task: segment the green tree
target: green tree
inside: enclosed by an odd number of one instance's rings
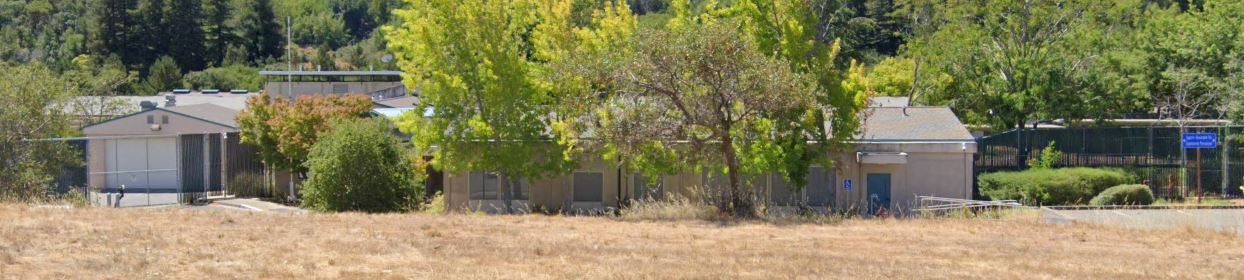
[[[70,131],[70,117],[65,110],[49,110],[49,108],[64,108],[78,92],[73,83],[63,80],[45,67],[36,63],[18,66],[0,62],[0,70],[8,76],[0,81],[0,96],[7,104],[0,107],[0,148],[0,191],[2,198],[31,199],[47,195],[52,177],[60,172],[62,167],[74,164],[81,164],[76,155],[61,141],[26,141],[28,140],[62,136]]]
[[[990,124],[998,128],[1017,127],[1032,119],[1099,117],[1109,114],[1108,107],[1096,107],[1098,99],[1124,98],[1101,92],[1084,93],[1086,79],[1081,79],[1093,71],[1099,57],[1091,54],[1104,53],[1099,41],[1115,38],[1120,28],[1108,28],[1111,22],[1097,20],[1107,18],[1113,6],[1124,4],[1089,1],[1071,1],[1067,2],[1041,1],[1018,2],[965,0],[946,3],[929,21],[938,22],[933,31],[910,40],[907,54],[918,61],[927,61],[929,71],[953,75],[953,83],[942,93],[932,94],[949,103],[969,122]]]
[[[170,4],[166,17],[165,24],[184,26],[187,28],[169,28],[168,37],[163,38],[167,45],[167,54],[175,59],[184,69],[194,71],[205,69],[205,46],[206,38],[201,24],[203,16],[202,5],[199,0],[169,0]]]
[[[72,99],[70,106],[76,109],[72,112],[80,118],[76,121],[80,128],[107,120],[112,116],[120,115],[128,113],[126,104],[114,97],[124,94],[128,85],[136,81],[137,75],[126,70],[119,58],[114,55],[114,59],[101,60],[89,55],[79,55],[74,61],[74,67],[66,70],[60,77],[65,80],[73,82],[79,91],[79,97]]]
[[[416,0],[408,2],[408,7],[394,12],[399,24],[384,28],[390,50],[396,55],[400,69],[407,73],[405,83],[409,86],[421,86],[423,94],[417,112],[433,109],[431,116],[423,118],[412,115],[402,121],[399,127],[412,135],[412,142],[419,151],[431,153],[434,158],[432,163],[449,173],[471,170],[495,171],[501,175],[503,200],[511,201],[510,187],[523,178],[535,179],[564,172],[573,166],[574,159],[564,155],[564,143],[544,141],[552,137],[547,132],[552,123],[550,117],[557,100],[540,87],[531,68],[533,47],[527,39],[532,27],[537,23],[537,7],[535,3],[521,0],[487,1]]]
[[[232,5],[230,0],[205,0],[203,4],[203,9],[204,19],[202,23],[204,36],[204,53],[203,57],[207,64],[218,66],[225,65],[225,59],[231,47],[230,43],[237,40],[230,31],[227,23],[232,12]]]
[[[161,56],[168,53],[170,33],[172,33],[172,28],[168,20],[166,4],[168,0],[139,0],[139,5],[133,15],[136,21],[135,25],[130,27],[141,36],[134,43],[140,44],[141,48],[134,59],[127,59],[123,54],[123,59],[126,59],[128,64],[142,69],[151,64]]]
[[[244,47],[250,56],[249,61],[256,61],[267,58],[280,58],[284,52],[284,40],[280,27],[275,20],[277,19],[273,12],[271,0],[256,0],[252,1],[234,1],[233,17],[229,19],[228,24],[233,31],[235,37],[239,38],[239,45]]]
[[[370,97],[359,95],[337,96],[302,96],[292,101],[281,98],[273,98],[265,92],[248,99],[248,108],[240,113],[237,118],[239,126],[241,142],[258,146],[261,161],[267,166],[281,170],[296,172],[306,172],[304,163],[312,146],[318,141],[319,137],[330,130],[330,121],[338,119],[361,118],[372,109]]]
[[[859,67],[853,59],[842,65],[843,38],[852,39],[850,32],[857,29],[841,19],[850,17],[851,11],[838,1],[804,1],[800,0],[762,1],[742,0],[720,9],[714,9],[714,1],[706,1],[704,11],[698,14],[691,11],[690,5],[677,0],[672,7],[676,15],[673,25],[688,25],[697,22],[710,22],[719,17],[734,18],[740,22],[739,29],[751,39],[762,53],[783,61],[791,71],[813,77],[815,84],[814,98],[817,107],[807,112],[792,111],[784,112],[790,115],[777,118],[787,121],[775,122],[776,132],[774,149],[780,150],[776,171],[781,172],[796,192],[806,185],[807,173],[811,164],[818,163],[826,167],[832,166],[833,162],[826,156],[830,150],[845,148],[845,143],[853,137],[860,128],[862,112],[873,91],[866,83],[848,84],[842,68]],[[810,143],[808,137],[816,141]]]
[[[144,51],[137,46],[144,38],[140,30],[136,29],[137,18],[131,15],[131,11],[138,7],[137,0],[102,0],[97,2],[91,11],[96,22],[92,33],[93,43],[93,48],[96,53],[115,53],[122,57],[124,62],[128,64],[133,64],[139,62],[135,59]]]
[[[168,91],[182,86],[182,77],[181,68],[173,58],[169,56],[162,56],[153,63],[148,71],[148,76],[144,81],[147,92],[141,94],[156,94],[162,91]]]
[[[305,165],[311,173],[304,185],[302,206],[321,211],[343,211],[388,212],[413,210],[421,203],[422,187],[417,182],[415,166],[409,159],[399,140],[391,133],[392,129],[387,121],[380,119],[366,119],[350,120],[333,121],[331,131],[322,136],[312,147]]]
[[[623,68],[624,88],[610,102],[602,136],[612,143],[618,153],[655,162],[666,162],[673,158],[690,163],[696,167],[719,170],[728,177],[729,185],[720,190],[719,210],[739,215],[754,215],[751,186],[745,181],[747,176],[782,170],[784,166],[779,163],[783,150],[777,149],[780,133],[778,123],[802,122],[805,115],[815,107],[815,86],[809,77],[792,71],[784,61],[766,56],[743,34],[737,31],[729,21],[674,27],[671,31],[655,31],[642,34],[638,37],[636,54],[628,67]],[[687,145],[675,144],[685,140]]]
[[[258,74],[258,69],[238,64],[231,64],[226,66],[209,68],[202,71],[191,72],[185,75],[183,79],[187,87],[194,89],[218,89],[224,91],[228,90],[241,89],[256,91],[262,88],[264,81],[264,77]]]

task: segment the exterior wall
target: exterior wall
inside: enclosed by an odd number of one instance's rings
[[[339,94],[334,92],[334,85],[346,85],[347,89],[345,94],[365,94],[402,85],[400,81],[392,82],[294,82],[290,83],[282,82],[271,82],[265,83],[264,88],[270,95],[275,96],[294,97],[306,95]]]
[[[960,143],[878,143],[857,145],[855,151],[835,153],[832,157],[839,163],[826,171],[830,179],[833,208],[842,211],[867,209],[867,173],[886,173],[891,175],[891,212],[911,210],[915,205],[917,195],[971,199],[973,154],[976,150],[974,142]],[[623,200],[635,199],[636,182],[632,172],[611,167],[607,162],[596,160],[585,164],[577,171],[600,172],[604,175],[602,205],[596,206],[573,203],[573,173],[531,183],[529,204],[533,206],[554,210],[579,210],[620,207],[619,198]],[[663,197],[679,196],[692,197],[704,191],[704,184],[727,184],[726,178],[716,178],[699,173],[686,173],[661,177]],[[459,172],[445,175],[445,194],[449,209],[496,210],[484,206],[501,205],[499,201],[484,202],[470,200],[468,172]],[[864,164],[857,161],[856,152],[904,152],[908,154],[906,164]],[[752,185],[763,201],[768,202],[776,180],[781,180],[780,176],[770,175],[751,178]],[[854,181],[851,191],[843,189],[843,182],[848,179]]]
[[[835,188],[836,206],[839,210],[853,209],[866,210],[868,205],[867,191],[868,186],[867,173],[888,173],[891,177],[891,211],[905,212],[916,207],[916,197],[921,195],[954,198],[971,199],[973,160],[976,145],[969,142],[965,145],[955,144],[929,144],[923,145],[905,144],[871,145],[858,147],[857,151],[879,152],[908,152],[907,164],[867,164],[859,163],[854,154],[843,154],[836,156],[840,161],[838,181]],[[846,191],[843,187],[843,179],[852,179],[853,187],[851,191]]]
[[[573,172],[592,172],[602,174],[601,195],[601,202],[597,203],[576,202],[573,198],[573,173],[537,180],[529,180],[528,200],[523,201],[519,200],[511,201],[517,211],[523,211],[541,209],[552,211],[603,211],[619,207],[619,188],[623,186],[619,170],[608,163],[601,160],[585,160],[581,167]],[[494,212],[504,211],[504,203],[500,198],[491,200],[475,200],[470,197],[470,171],[450,172],[444,173],[444,193],[448,209]],[[499,182],[497,188],[498,194],[506,191],[505,184]]]

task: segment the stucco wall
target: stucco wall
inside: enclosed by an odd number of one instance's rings
[[[969,199],[971,195],[974,143],[964,143],[939,143],[923,144],[901,143],[858,145],[855,151],[841,152],[831,155],[839,164],[829,169],[834,206],[838,210],[866,209],[867,173],[886,173],[891,175],[891,207],[905,211],[914,206],[916,196],[923,195]],[[633,198],[635,184],[632,172],[611,167],[608,163],[598,160],[591,160],[578,170],[604,173],[603,207],[616,207],[619,187],[623,199]],[[531,183],[531,204],[559,210],[572,199],[572,175],[568,174]],[[706,179],[702,173],[688,173],[661,177],[664,196],[679,195],[686,197],[693,196],[696,190],[703,192]],[[451,209],[465,209],[480,206],[470,202],[467,172],[446,173],[445,183],[447,202]],[[857,162],[856,151],[877,152],[903,152],[908,153],[905,164],[862,164]],[[755,177],[751,179],[754,188],[767,202],[773,180],[781,180],[777,175]],[[850,191],[843,189],[843,182],[848,179],[853,181],[853,187]],[[725,177],[719,182],[712,178],[713,183],[726,184]]]

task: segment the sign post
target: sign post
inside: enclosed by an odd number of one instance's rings
[[[1216,133],[1184,133],[1182,136],[1182,148],[1187,149],[1196,149],[1196,166],[1197,202],[1200,205],[1202,193],[1201,176],[1201,149],[1208,148],[1217,148],[1218,137]]]

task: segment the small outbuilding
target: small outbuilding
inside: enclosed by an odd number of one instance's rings
[[[123,185],[129,193],[144,193],[160,202],[155,204],[169,204],[184,200],[183,193],[209,193],[223,190],[230,175],[245,171],[263,170],[254,157],[253,147],[240,144],[238,140],[237,110],[208,103],[184,106],[156,106],[145,102],[141,111],[84,127],[82,131],[87,141],[87,159],[88,185],[106,192],[114,192]]]

